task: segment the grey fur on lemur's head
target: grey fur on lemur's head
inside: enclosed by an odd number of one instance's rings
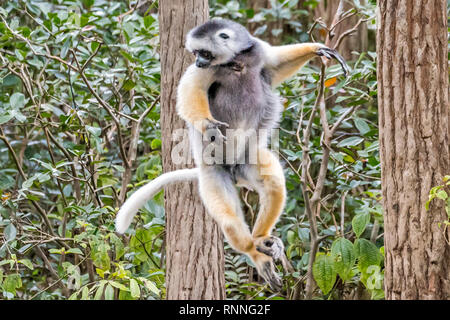
[[[252,46],[253,42],[252,37],[242,25],[232,21],[220,18],[215,18],[193,29],[188,33],[186,43],[186,48],[196,56],[196,66],[203,68],[211,66],[224,64],[230,62],[236,55]]]

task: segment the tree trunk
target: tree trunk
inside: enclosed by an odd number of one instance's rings
[[[224,261],[224,250],[222,234],[215,223],[205,210],[198,194],[198,188],[196,183],[182,182],[165,188],[166,236],[167,251],[166,268],[166,277],[167,299],[225,299]],[[173,140],[172,133],[177,129],[184,127],[184,122],[176,115],[176,89],[180,78],[185,69],[194,61],[184,47],[185,35],[192,28],[204,22],[208,17],[208,0],[191,0],[187,1],[161,0],[159,4],[159,13],[161,56],[161,119],[163,168],[165,172],[176,170],[188,166],[192,167],[189,151],[184,153],[184,163],[176,164],[172,161],[171,153],[177,142]]]
[[[449,122],[446,0],[378,0],[378,10],[377,33],[380,147],[382,170],[382,187],[385,222],[385,286],[387,299],[450,299],[450,247],[444,238],[450,236],[449,231],[438,227],[438,223],[447,219],[443,201],[433,201],[428,212],[424,208],[431,188],[442,183],[443,176],[450,173],[449,160]]]

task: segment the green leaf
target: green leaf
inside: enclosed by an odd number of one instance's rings
[[[99,268],[105,271],[109,271],[110,269],[110,259],[108,253],[109,248],[110,250],[110,246],[106,243],[102,242],[98,242],[98,240],[94,238],[91,238],[90,242],[91,250],[91,255],[94,265]]]
[[[13,293],[15,296],[16,294],[16,289],[18,289],[22,287],[22,283],[21,278],[19,274],[12,274],[7,276],[2,285],[4,290],[5,291]]]
[[[6,239],[7,242],[15,239],[17,234],[17,230],[13,224],[9,224],[4,230],[4,235]]]
[[[83,252],[78,248],[70,248],[70,249],[66,251],[66,253],[70,253],[83,255]]]
[[[105,271],[99,268],[96,268],[96,271],[99,276],[104,279],[105,275]]]
[[[441,190],[440,191],[436,193],[436,197],[440,199],[445,200],[449,197],[448,196],[446,192],[447,191]]]
[[[337,147],[347,147],[356,146],[365,140],[361,137],[350,137],[340,141],[337,145]]]
[[[287,240],[289,244],[293,244],[295,240],[295,234],[292,230],[288,230],[287,235]]]
[[[48,250],[50,251],[48,252],[55,254],[62,254],[62,253],[64,250],[64,248],[58,249],[53,248]]]
[[[131,62],[137,61],[129,54],[129,53],[123,50],[120,50],[120,52],[122,55],[123,56],[128,60]]]
[[[130,292],[132,297],[135,298],[139,298],[140,296],[140,289],[138,284],[136,280],[132,279],[130,279]]]
[[[131,90],[132,89],[136,86],[136,83],[131,80],[132,79],[127,79],[123,84],[122,88],[127,91]]]
[[[119,300],[135,300],[131,295],[129,291],[122,291],[122,289],[119,293]]]
[[[92,44],[90,45],[91,47],[92,52],[95,52],[99,46],[100,45],[99,42],[94,41],[90,43]]]
[[[141,277],[140,276],[139,280],[143,281],[144,284],[147,289],[151,292],[157,295],[161,294],[160,293],[160,291],[157,287],[153,282],[145,278]]]
[[[357,239],[354,244],[355,248],[355,252],[358,259],[358,269],[363,272],[371,265],[378,265],[381,261],[382,257],[377,247],[373,243],[366,239]]]
[[[371,130],[367,122],[360,118],[355,118],[354,121],[356,127],[363,136]]]
[[[385,298],[385,293],[384,289],[376,289],[371,291],[371,300],[380,300]]]
[[[114,245],[115,255],[115,259],[118,260],[122,257],[125,252],[124,246],[122,240],[113,233],[111,233],[110,236],[110,240],[113,245]]]
[[[24,265],[30,269],[31,270],[35,269],[34,268],[32,262],[28,259],[21,259],[23,260],[19,260],[18,262]]]
[[[161,140],[159,139],[153,139],[151,143],[151,148],[154,150],[160,149],[161,147]]]
[[[0,260],[0,266],[4,265],[9,263],[11,267],[14,265],[15,261],[16,260],[10,259],[6,260]]]
[[[89,300],[89,289],[86,285],[82,290],[82,293],[81,300]]]
[[[9,113],[8,114],[0,115],[0,124],[3,124],[7,122],[13,118],[13,115]]]
[[[121,290],[128,291],[129,289],[124,285],[115,281],[109,281],[109,284],[116,288],[120,289]]]
[[[331,255],[334,260],[334,266],[336,271],[339,275],[343,281],[350,279],[352,268],[356,260],[356,256],[354,251],[354,247],[351,241],[344,238],[339,238],[334,241],[331,248]]]
[[[114,291],[113,287],[109,284],[108,284],[105,291],[105,300],[114,300]]]
[[[128,41],[133,38],[134,34],[134,24],[131,22],[127,22],[123,23],[123,29],[125,32],[128,39]]]
[[[100,283],[98,287],[94,296],[94,300],[100,300],[102,296],[104,289],[105,283]]]
[[[74,292],[69,298],[68,300],[76,300],[78,295],[78,292]]]
[[[9,16],[8,15],[8,13],[4,8],[0,7],[0,14],[5,17]]]
[[[155,22],[155,18],[151,15],[150,14],[144,17],[144,25],[147,29],[148,28],[153,24],[151,23]]]
[[[88,132],[97,137],[99,137],[101,134],[102,128],[90,126],[87,125],[85,126]]]
[[[336,280],[336,272],[333,266],[334,262],[332,257],[324,255],[319,255],[313,265],[313,275],[316,282],[319,287],[325,296],[327,294],[331,291]]]
[[[22,93],[18,93],[16,92],[10,97],[10,101],[9,101],[12,108],[16,109],[20,109],[21,108],[25,105],[26,101],[25,102],[25,97]]]
[[[352,227],[357,237],[361,237],[360,236],[364,231],[367,225],[370,221],[370,214],[367,212],[356,215],[352,220]]]
[[[68,51],[71,44],[71,39],[69,36],[65,41],[63,45],[61,51],[60,56],[63,60],[66,56]]]

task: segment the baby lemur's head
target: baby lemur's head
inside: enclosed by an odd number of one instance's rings
[[[196,66],[203,68],[207,68],[211,66],[225,64],[231,62],[236,55],[248,49],[254,44],[251,36],[243,26],[230,20],[215,18],[193,29],[188,33],[186,43],[186,48],[196,56]]]

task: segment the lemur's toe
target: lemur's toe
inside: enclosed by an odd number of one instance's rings
[[[275,261],[284,255],[284,248],[281,239],[273,236],[267,237],[262,237],[255,239],[255,244],[257,252],[251,257],[256,266],[259,275],[269,284],[272,289],[276,291],[280,291],[282,287],[282,280],[276,271],[278,271],[275,265]]]
[[[269,236],[271,237],[257,239],[256,242],[256,250],[267,255],[273,258],[274,261],[278,260],[284,253],[284,246],[282,241],[280,238],[273,236]]]
[[[263,268],[263,269],[260,273],[260,274],[273,290],[278,291],[282,290],[282,281],[281,279],[276,272],[276,269],[274,264],[272,261],[268,261],[264,263]]]
[[[335,50],[330,48],[324,47],[317,49],[317,55],[326,57],[329,59],[336,59],[340,64],[343,70],[345,76],[347,76],[350,71],[350,69],[347,64],[344,58]]]

